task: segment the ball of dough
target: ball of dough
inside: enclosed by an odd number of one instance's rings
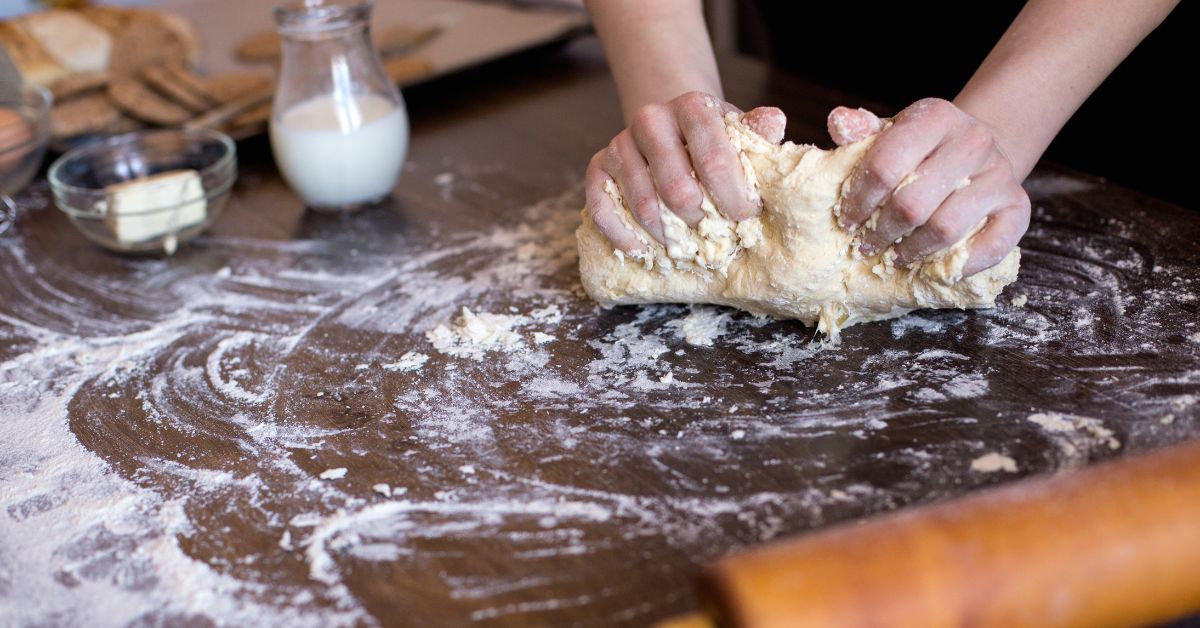
[[[857,323],[892,318],[920,308],[991,308],[999,291],[1016,279],[1021,252],[1014,250],[998,265],[969,277],[962,276],[970,237],[907,268],[895,267],[890,249],[865,257],[857,251],[856,234],[841,228],[835,219],[844,183],[873,141],[873,137],[829,151],[790,143],[777,145],[758,136],[735,114],[726,115],[726,131],[740,155],[745,176],[764,204],[762,215],[738,223],[721,216],[707,195],[702,206],[707,216],[693,229],[665,208],[661,210],[666,246],[654,241],[637,223],[615,185],[606,186],[622,220],[648,248],[636,257],[617,253],[584,211],[582,227],[577,231],[582,284],[587,292],[603,306],[644,303],[709,303],[736,307],[761,315],[799,319],[836,339],[841,329]]]

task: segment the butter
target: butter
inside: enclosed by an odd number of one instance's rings
[[[111,185],[106,188],[106,220],[116,239],[122,243],[131,244],[162,238],[164,251],[169,255],[175,253],[178,232],[202,223],[206,219],[207,204],[201,179],[196,170],[176,170]]]

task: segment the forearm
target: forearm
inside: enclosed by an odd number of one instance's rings
[[[643,105],[668,101],[688,91],[701,91],[722,97],[720,80],[699,0],[588,0],[587,5],[597,31],[601,39],[619,91],[622,109],[627,121]]]
[[[1136,0],[1101,2],[1094,0],[1030,0],[956,99],[956,105],[991,126],[1002,149],[1011,160],[1018,179],[1026,177],[1048,145],[1078,108],[1109,74],[1177,5],[1178,0]]]

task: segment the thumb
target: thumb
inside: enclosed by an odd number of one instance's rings
[[[753,131],[771,143],[778,144],[783,140],[786,124],[786,116],[780,109],[773,107],[758,107],[744,114],[742,120]]]
[[[829,134],[836,144],[840,146],[856,142],[866,138],[882,130],[883,124],[882,120],[866,109],[851,109],[847,107],[841,106],[831,110],[827,121]]]

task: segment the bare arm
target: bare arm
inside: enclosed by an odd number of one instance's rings
[[[703,92],[723,99],[721,83],[699,0],[588,0],[586,4],[602,42],[620,94],[623,113],[628,123],[639,108],[654,103],[664,103],[690,91]]]
[[[876,141],[851,179],[840,220],[850,229],[866,223],[862,251],[872,253],[893,245],[901,263],[912,262],[955,243],[986,217],[986,226],[970,240],[971,256],[964,271],[969,275],[997,263],[1015,246],[1029,224],[1030,202],[1020,185],[1060,129],[1098,85],[1177,4],[1177,0],[1030,0],[953,103],[932,99],[919,101],[899,114]],[[878,129],[880,125],[863,114],[842,108],[831,115],[831,132],[839,142],[859,140],[861,133],[839,133],[839,128]]]
[[[736,221],[754,216],[761,208],[748,192],[738,159],[725,131],[723,114],[737,109],[723,100],[720,79],[699,0],[589,0],[588,7],[605,48],[619,92],[627,127],[591,159],[586,177],[587,203],[592,220],[617,247],[629,253],[643,249],[633,232],[624,225],[606,188],[609,181],[614,182],[637,222],[655,239],[664,239],[661,218],[664,207],[695,227],[704,216],[700,208],[703,184],[720,212]],[[765,137],[777,142],[783,138],[783,112],[765,107],[748,115],[747,122]]]
[[[1098,2],[1094,0],[1030,0],[954,102],[962,109],[989,124],[996,134],[998,142],[1012,160],[1015,173],[1020,180],[1027,176],[1048,145],[1084,101],[1117,66],[1178,5],[1178,0],[1137,0]]]

